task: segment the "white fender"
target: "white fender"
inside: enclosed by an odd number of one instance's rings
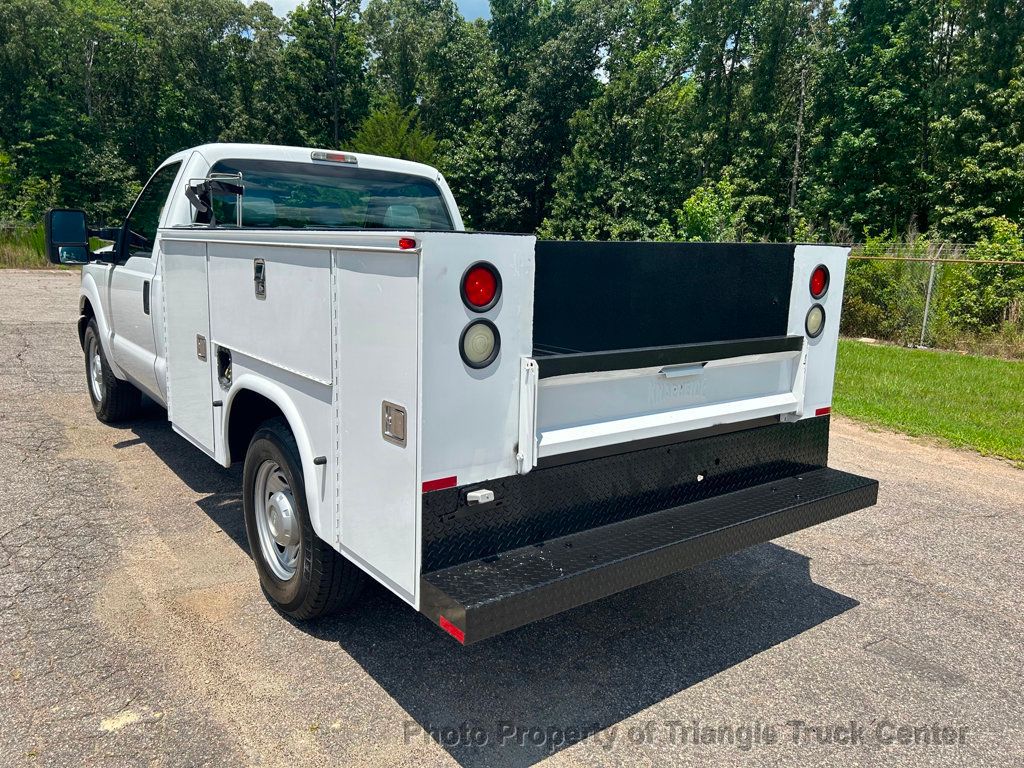
[[[221,445],[228,446],[229,428],[233,403],[236,395],[243,390],[249,390],[265,397],[272,402],[281,410],[293,433],[299,450],[308,507],[312,524],[316,534],[326,541],[331,541],[333,516],[330,510],[325,510],[325,517],[321,516],[320,472],[327,472],[327,465],[319,467],[313,464],[313,451],[306,427],[298,410],[286,392],[277,384],[256,374],[244,373],[234,381],[231,389],[225,399],[222,427]]]
[[[108,319],[106,315],[106,308],[100,297],[100,293],[94,274],[83,268],[80,292],[81,296],[87,299],[91,306],[98,327],[101,346],[108,365],[116,377],[123,380],[127,378],[116,362],[112,347],[113,333]]]

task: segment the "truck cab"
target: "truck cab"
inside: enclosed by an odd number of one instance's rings
[[[461,643],[474,642],[722,555],[875,503],[877,483],[827,467],[828,431],[847,249],[830,245],[544,242],[531,235],[468,233],[441,173],[415,163],[323,149],[215,144],[172,155],[151,177],[108,251],[91,253],[82,212],[52,210],[47,217],[47,249],[53,261],[83,263],[80,328],[89,396],[101,421],[132,418],[144,393],[165,407],[174,430],[223,467],[243,461],[243,508],[250,548],[264,591],[280,611],[310,620],[353,602],[364,580],[375,579]]]
[[[161,327],[163,316],[160,234],[170,228],[206,226],[210,223],[190,204],[183,191],[190,179],[204,179],[212,173],[238,173],[240,163],[248,171],[260,165],[298,163],[311,164],[310,150],[265,145],[211,144],[180,152],[166,159],[153,173],[116,234],[113,245],[99,251],[96,259],[83,265],[81,317],[95,317],[107,363],[118,379],[126,380],[155,401],[167,407],[166,355]],[[358,221],[340,216],[338,207],[323,205],[321,211],[306,209],[290,220],[276,214],[271,197],[254,191],[243,202],[243,225],[306,228],[317,226],[348,228],[393,227],[418,214],[409,202],[381,200]],[[348,153],[367,174],[416,178],[437,188],[436,219],[427,223],[457,231],[464,229],[457,205],[441,173],[427,166],[406,161]],[[221,225],[231,225],[233,201],[217,200],[217,207],[229,216]],[[417,218],[407,221],[417,226],[421,223]]]

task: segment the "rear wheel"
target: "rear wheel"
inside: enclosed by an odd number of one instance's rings
[[[90,319],[83,337],[87,386],[93,409],[100,421],[107,423],[113,423],[128,420],[137,416],[141,409],[141,393],[133,385],[114,376],[104,355],[95,319]]]
[[[246,456],[243,475],[243,503],[248,542],[265,594],[283,612],[297,619],[311,619],[337,611],[355,601],[365,581],[364,574],[319,537],[312,528],[307,507],[302,469],[296,442],[287,424],[281,419],[272,419],[262,424],[251,440]]]

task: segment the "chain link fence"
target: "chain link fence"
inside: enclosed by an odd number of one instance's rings
[[[846,283],[841,331],[844,335],[882,340],[907,346],[931,347],[1020,359],[1024,359],[1024,250],[1016,243],[985,242],[972,244],[926,242],[921,241],[905,243],[879,242],[852,245]]]

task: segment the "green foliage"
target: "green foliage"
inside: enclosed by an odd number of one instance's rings
[[[680,204],[687,198],[693,179],[686,154],[676,151],[683,127],[681,117],[692,102],[692,87],[686,85],[645,98],[638,99],[630,77],[626,85],[616,81],[585,111],[578,113],[571,123],[577,139],[555,182],[555,195],[550,216],[541,229],[542,236],[581,239],[669,239],[676,231],[675,221]]]
[[[57,176],[46,179],[35,176],[28,176],[20,181],[18,185],[14,188],[9,208],[12,220],[26,222],[41,221],[43,215],[47,209],[57,206],[60,198],[60,190],[61,178]]]
[[[295,104],[294,120],[301,142],[309,145],[337,147],[351,136],[368,111],[369,91],[365,82],[365,68],[366,52],[363,27],[358,23],[359,0],[308,0],[290,14],[286,30],[293,40],[284,48],[283,59],[288,91]]]
[[[431,104],[446,97],[436,89],[435,69],[439,63],[438,58],[451,37],[461,35],[463,23],[453,0],[369,0],[361,18],[371,56],[369,71],[376,93],[387,99],[392,99],[403,109],[408,110],[421,106],[425,101]]]
[[[133,168],[120,156],[115,146],[107,145],[94,150],[90,148],[85,153],[79,182],[82,186],[80,196],[76,195],[82,202],[89,221],[99,224],[115,225],[121,222],[142,187],[137,178]]]
[[[679,239],[694,241],[735,241],[739,239],[737,232],[738,216],[733,195],[735,188],[727,179],[712,185],[705,185],[696,189],[684,203],[681,210],[677,212]]]
[[[553,185],[554,198],[540,234],[547,237],[586,239],[670,239],[676,232],[676,211],[699,183],[700,164],[691,130],[697,90],[694,80],[680,77],[687,65],[678,52],[684,34],[669,4],[658,0],[646,0],[607,10],[605,54],[598,64],[607,81],[584,109],[578,110],[568,123],[572,143]],[[631,34],[615,33],[615,28],[629,29]]]
[[[436,139],[420,127],[415,109],[402,109],[395,100],[389,99],[383,106],[373,111],[361,125],[349,144],[354,151],[398,158],[429,164],[433,163],[437,145]]]
[[[869,237],[860,255],[869,257],[869,260],[852,259],[848,265],[844,292],[841,330],[845,335],[881,339],[907,344],[917,344],[923,320],[924,304],[930,265],[924,260],[928,255],[928,242],[922,238],[912,241],[906,246],[895,237]],[[879,258],[891,255],[894,247],[898,249],[900,257],[922,261],[890,260]]]
[[[1024,262],[1024,235],[1018,225],[1004,218],[997,218],[989,221],[990,232],[965,253],[965,258],[982,260],[983,264],[945,264],[937,304],[938,323],[956,331],[980,332],[997,330],[1005,326],[1016,326],[1017,330],[1024,331],[1024,266],[1001,264],[1007,261]]]
[[[42,225],[30,226],[8,225],[0,228],[0,268],[41,268],[50,266],[45,254],[44,234]]]
[[[636,239],[858,240],[870,233],[926,233],[931,240],[985,238],[984,248],[1008,248],[988,222],[998,217],[1020,226],[1024,192],[1024,4],[995,0],[728,0],[716,4],[667,0],[492,0],[490,20],[468,22],[452,0],[307,0],[282,20],[261,0],[4,0],[0,13],[0,221],[34,219],[50,203],[82,207],[106,224],[121,219],[134,194],[159,160],[183,148],[210,141],[245,141],[337,147],[354,146],[434,162],[444,171],[471,226],[539,233],[548,237]],[[1015,321],[1014,278],[983,270],[961,274],[943,267],[936,329],[985,329]],[[852,272],[863,297],[851,303],[855,326],[903,338],[915,307],[896,319],[880,285],[887,280],[906,287],[921,281],[916,268],[879,264]],[[962,289],[960,303],[944,297]]]
[[[1024,262],[1024,235],[1018,225],[1000,217],[987,222],[988,232],[972,247],[953,253],[920,237],[907,243],[891,237],[869,237],[864,249],[854,256],[868,256],[869,260],[853,259],[848,265],[844,295],[842,330],[848,336],[863,336],[911,345],[920,343],[932,259],[936,264],[924,341],[939,347],[1014,357],[1024,354],[1024,266],[1016,262]],[[873,259],[894,255],[907,260]],[[954,256],[967,262],[943,260]]]

